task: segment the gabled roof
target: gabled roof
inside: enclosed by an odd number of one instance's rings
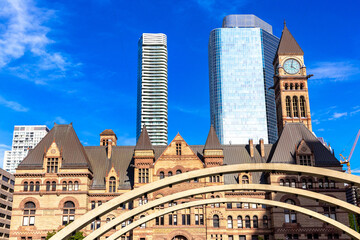
[[[222,149],[221,145],[215,130],[213,126],[214,125],[211,125],[206,142],[204,148],[204,150],[209,150],[207,149],[215,150]]]
[[[315,166],[320,167],[339,167],[340,165],[339,161],[335,157],[317,138],[303,123],[286,123],[281,135],[278,141],[273,155],[270,161],[272,163],[283,163],[296,164],[296,150],[303,139],[307,146],[311,149],[314,154],[315,162]]]
[[[153,148],[148,134],[145,124],[142,129],[142,131],[135,147],[135,150],[152,150]]]
[[[282,34],[278,48],[277,53],[277,55],[303,55],[304,53],[303,51],[293,36],[288,29],[286,25],[287,24],[284,24],[284,28],[282,32]]]
[[[45,153],[54,141],[59,149],[62,151],[62,168],[85,168],[92,169],[90,164],[86,153],[83,146],[77,136],[73,128],[72,124],[62,125],[54,124],[54,126],[51,130],[36,146],[25,158],[19,165],[17,169],[38,168],[43,168],[43,161]]]

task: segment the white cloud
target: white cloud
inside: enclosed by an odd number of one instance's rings
[[[333,120],[338,119],[349,115],[347,114],[349,113],[345,112],[340,113],[336,112],[331,116],[333,117],[329,118],[329,120]]]
[[[48,9],[36,7],[33,0],[6,0],[0,2],[0,18],[3,23],[0,29],[4,29],[0,34],[0,69],[5,70],[18,77],[35,82],[37,84],[46,84],[48,81],[60,78],[68,77],[70,74],[75,76],[79,74],[75,69],[80,64],[73,64],[65,54],[60,52],[52,51],[49,46],[56,42],[47,36],[51,29],[44,24],[51,18],[55,18],[54,11]],[[11,66],[12,61],[20,59],[25,60],[21,65]]]
[[[348,61],[326,62],[320,62],[314,65],[314,68],[309,68],[308,72],[314,75],[313,79],[318,79],[320,80],[329,79],[333,81],[342,81],[353,80],[351,79],[357,80],[360,76],[360,71],[359,62],[354,60],[348,60]]]
[[[55,117],[52,121],[48,121],[47,120],[46,125],[51,126],[50,128],[55,124],[53,123],[60,124],[67,124],[67,120],[66,120],[63,118],[59,116]]]
[[[23,106],[19,103],[14,101],[10,101],[5,99],[1,96],[0,97],[0,105],[2,105],[15,111],[20,112],[27,112],[29,109]]]

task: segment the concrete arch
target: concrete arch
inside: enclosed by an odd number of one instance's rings
[[[113,240],[117,239],[129,231],[144,223],[163,215],[167,214],[174,211],[178,211],[183,209],[200,205],[204,205],[216,203],[235,202],[247,202],[279,207],[286,209],[293,210],[302,214],[310,216],[321,221],[326,222],[331,225],[343,231],[350,236],[356,239],[360,239],[360,233],[357,232],[343,224],[323,215],[308,209],[294,205],[275,201],[271,200],[251,198],[222,198],[216,199],[209,199],[190,202],[170,207],[166,209],[160,210],[136,221],[121,229],[117,231],[107,238],[107,240]]]
[[[273,163],[250,163],[248,164],[243,164],[229,165],[217,167],[213,167],[187,172],[150,183],[126,193],[123,194],[111,200],[99,207],[83,215],[53,236],[51,240],[60,240],[65,239],[71,235],[75,231],[81,229],[92,222],[97,217],[105,214],[117,208],[121,204],[139,197],[143,195],[157,190],[166,187],[189,180],[196,178],[200,178],[220,174],[226,174],[242,172],[277,172],[306,174],[318,176],[327,176],[327,177],[338,181],[350,183],[360,186],[360,177],[338,171],[323,168],[289,164]]]
[[[255,190],[260,191],[279,192],[291,194],[295,194],[301,196],[316,199],[328,203],[332,205],[336,205],[342,208],[355,213],[360,214],[360,209],[356,206],[335,198],[326,195],[305,190],[297,188],[286,187],[280,186],[276,186],[261,184],[232,184],[230,185],[221,185],[201,188],[199,189],[193,189],[181,192],[166,196],[162,198],[151,201],[143,205],[133,209],[118,216],[118,217],[89,234],[84,240],[91,240],[95,239],[119,224],[128,219],[138,215],[155,207],[159,205],[179,199],[199,194],[211,193],[238,190]],[[222,199],[220,198],[211,198],[214,199]]]

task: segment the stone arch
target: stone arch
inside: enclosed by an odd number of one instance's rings
[[[172,240],[174,237],[179,236],[183,236],[187,238],[187,240],[191,240],[193,239],[191,234],[188,232],[184,230],[176,230],[174,231],[169,234],[170,238],[168,238],[168,240]]]
[[[69,197],[66,197],[60,200],[58,207],[60,209],[62,209],[64,205],[64,203],[68,201],[72,201],[75,205],[75,208],[79,208],[80,206],[78,200],[76,198],[68,196]]]
[[[282,202],[284,202],[288,199],[290,199],[294,201],[297,206],[301,205],[300,204],[300,201],[296,196],[288,194],[287,194],[283,196],[282,196],[279,201]]]
[[[28,197],[24,199],[20,202],[19,207],[19,209],[24,209],[24,207],[25,203],[31,201],[29,202],[33,202],[36,206],[36,209],[40,209],[40,203],[36,198],[32,197]]]

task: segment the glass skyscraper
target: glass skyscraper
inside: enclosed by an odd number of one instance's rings
[[[229,15],[224,18],[222,28],[218,28],[211,31],[208,45],[209,57],[210,112],[211,122],[214,126],[221,143],[224,144],[247,144],[250,138],[257,142],[262,138],[265,143],[274,143],[277,139],[277,129],[276,114],[274,90],[268,88],[273,87],[273,78],[274,72],[272,63],[274,59],[279,41],[279,39],[272,34],[272,26],[253,15]]]
[[[167,70],[167,36],[161,33],[157,34],[144,33],[139,40],[138,45],[138,64],[137,107],[137,124],[136,129],[137,139],[139,138],[143,126],[146,125],[150,140],[153,145],[167,145],[168,123],[167,109],[168,99]]]

